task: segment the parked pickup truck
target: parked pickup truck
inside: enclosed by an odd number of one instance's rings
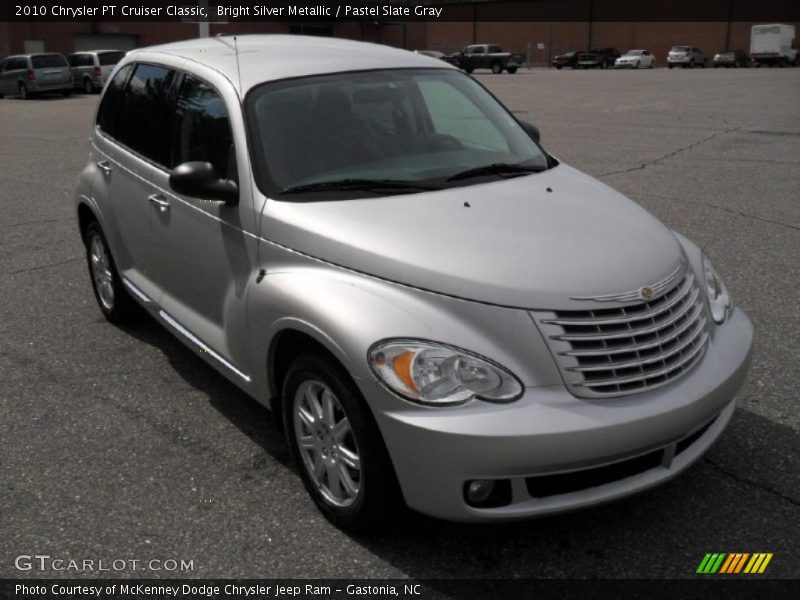
[[[466,72],[469,73],[476,69],[491,69],[492,73],[499,74],[505,71],[512,74],[516,72],[522,63],[522,55],[503,52],[500,46],[487,44],[479,44],[466,46],[462,51],[451,56],[455,59],[458,66]]]

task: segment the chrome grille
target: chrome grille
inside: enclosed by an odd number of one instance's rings
[[[645,391],[667,383],[693,367],[703,355],[709,338],[707,314],[694,275],[690,270],[679,283],[655,299],[624,307],[574,311],[534,312],[534,316],[551,348],[566,382],[575,395],[585,397],[616,396]]]

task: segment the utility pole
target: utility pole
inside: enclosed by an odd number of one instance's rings
[[[210,26],[209,19],[203,20],[202,17],[198,24],[198,37],[202,38],[206,38],[210,36]],[[208,4],[208,0],[199,0],[199,6],[204,9],[204,13],[208,14],[209,7]]]

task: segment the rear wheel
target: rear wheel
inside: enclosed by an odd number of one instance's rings
[[[88,77],[83,79],[83,89],[85,93],[90,94],[94,92],[94,86],[91,80]]]
[[[63,97],[67,97],[71,96],[72,92],[68,90],[64,91],[63,90],[62,95]]]
[[[86,248],[86,254],[93,290],[99,306],[106,319],[115,324],[127,321],[135,314],[136,306],[125,288],[119,275],[102,231],[98,223],[94,221],[87,226],[84,236]]]
[[[509,74],[514,74],[517,72],[518,68],[516,67],[510,67],[506,69]]]
[[[499,62],[493,62],[491,66],[491,70],[493,74],[501,74],[503,70],[502,64]]]
[[[464,67],[464,71],[468,74],[470,74],[472,73],[474,69],[471,67]]]
[[[390,459],[373,417],[358,389],[347,374],[335,361],[321,354],[304,354],[295,359],[286,376],[282,392],[285,429],[292,454],[306,489],[324,515],[335,524],[349,529],[363,529],[376,526],[397,516],[401,495]]]
[[[20,99],[24,100],[28,100],[31,97],[26,85],[24,83],[20,83],[19,86],[19,95]]]
[[[561,70],[563,68],[562,65],[556,65],[557,70]]]

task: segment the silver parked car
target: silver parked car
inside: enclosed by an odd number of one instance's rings
[[[117,50],[97,50],[91,51],[78,52],[68,56],[72,79],[75,86],[87,93],[93,93],[101,90],[107,81],[116,64],[125,56],[125,52]]]
[[[667,58],[667,64],[670,69],[676,66],[680,66],[684,68],[693,68],[696,66],[706,68],[707,59],[700,49],[690,46],[673,46],[669,52]]]
[[[0,98],[4,95],[12,96],[16,95],[23,99],[27,99],[42,93],[60,93],[65,96],[71,95],[72,85],[67,60],[63,55],[56,53],[45,53],[41,54],[27,54],[10,56],[0,61]]]
[[[403,504],[446,520],[477,521],[518,519],[595,505],[661,484],[687,468],[709,448],[729,422],[750,362],[753,329],[700,249],[610,187],[556,160],[539,145],[537,128],[520,122],[475,80],[439,60],[383,46],[302,36],[239,36],[188,41],[133,51],[120,62],[99,103],[88,162],[80,176],[75,205],[94,291],[103,315],[115,323],[131,317],[137,304],[244,391],[279,414],[304,483],[321,510],[337,524],[355,527],[375,523]]]

